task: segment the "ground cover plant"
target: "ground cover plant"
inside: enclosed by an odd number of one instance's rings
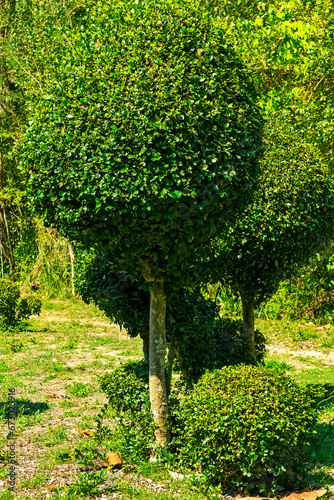
[[[13,352],[8,344],[19,334],[12,332],[0,335],[0,390],[2,403],[7,400],[8,389],[14,386],[21,409],[17,417],[17,444],[18,462],[17,499],[44,499],[51,497],[50,487],[60,488],[63,493],[70,484],[76,482],[79,475],[84,472],[104,470],[105,450],[119,453],[124,460],[123,468],[108,471],[105,485],[97,486],[107,500],[149,499],[202,500],[209,498],[220,498],[219,488],[208,489],[197,478],[171,476],[161,462],[153,463],[138,457],[134,449],[123,456],[117,429],[119,413],[109,408],[101,420],[107,398],[100,388],[100,377],[112,372],[122,364],[142,359],[141,339],[127,337],[125,330],[111,325],[96,308],[77,301],[44,301],[40,318],[29,320],[29,327],[19,333],[23,346],[21,351]],[[333,335],[332,329],[304,323],[259,319],[259,326],[268,340],[268,352],[264,361],[268,366],[285,369],[301,386],[323,382],[334,387],[334,358],[329,347],[323,347]],[[318,428],[319,438],[313,447],[308,461],[310,469],[304,472],[309,486],[334,485],[333,474],[334,462],[333,405],[330,399],[321,406],[321,420]],[[14,499],[7,490],[8,464],[0,468],[0,498]],[[1,464],[6,464],[6,422],[1,418]],[[76,383],[80,388],[92,385],[92,391],[86,396],[69,394],[68,390]],[[106,427],[111,431],[99,440],[98,420],[103,431]],[[84,457],[92,456],[91,463],[76,454],[78,449]],[[64,350],[64,344],[70,344],[75,339],[74,347]],[[177,372],[173,378],[173,385],[180,379]],[[91,431],[91,436],[79,432]]]

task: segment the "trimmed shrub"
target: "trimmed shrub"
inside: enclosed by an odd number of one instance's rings
[[[193,294],[183,292],[174,296],[169,308],[170,319],[167,330],[170,338],[175,340],[179,366],[184,377],[190,385],[198,380],[207,370],[211,371],[226,366],[252,362],[248,354],[247,341],[243,333],[241,320],[234,320],[225,316],[220,318],[219,312],[220,308],[215,302],[209,299],[205,299],[199,293]],[[258,362],[262,364],[265,351],[265,339],[260,330],[255,330],[255,342]]]
[[[147,365],[142,361],[137,361],[122,364],[112,372],[104,374],[100,380],[100,384],[102,391],[106,394],[109,399],[109,404],[118,412],[129,412],[135,416],[140,411],[149,404],[149,377]]]
[[[226,490],[253,490],[271,492],[298,485],[302,479],[304,464],[308,459],[312,438],[316,435],[317,412],[312,406],[312,400],[292,379],[283,372],[262,367],[241,365],[234,367],[226,367],[203,376],[192,391],[181,401],[175,415],[178,423],[177,436],[174,440],[180,465],[189,468],[196,469],[200,468],[209,482],[221,484]]]
[[[77,292],[86,303],[93,303],[100,308],[112,322],[118,324],[122,329],[123,325],[130,337],[134,337],[143,332],[148,332],[149,328],[149,292],[141,288],[144,281],[139,282],[124,273],[120,272],[111,265],[108,257],[104,252],[99,252],[95,255],[93,252],[87,253],[82,252],[81,258],[77,259],[76,264],[75,287]]]
[[[143,360],[122,365],[112,372],[104,375],[100,378],[101,389],[105,392],[109,399],[109,404],[115,411],[118,421],[117,434],[114,436],[117,441],[116,445],[124,458],[131,457],[132,461],[136,462],[150,457],[154,441],[154,425],[150,408],[149,383],[148,367]]]
[[[29,318],[30,316],[35,315],[39,315],[41,311],[41,305],[42,307],[41,301],[39,298],[32,295],[27,296],[21,299],[18,308],[18,319],[20,320],[24,320]]]
[[[41,300],[33,295],[28,296],[20,299],[20,292],[19,285],[7,278],[0,278],[0,322],[6,327],[13,326],[22,320],[28,319],[32,315],[39,315],[41,310]]]

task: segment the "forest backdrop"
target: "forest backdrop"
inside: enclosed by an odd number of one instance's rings
[[[68,35],[72,27],[82,15],[82,9],[88,2],[47,0],[39,3],[29,2],[2,1],[0,9],[1,48],[0,75],[0,233],[1,275],[14,273],[27,290],[32,281],[37,281],[44,296],[71,296],[74,292],[74,260],[79,267],[84,250],[71,244],[54,229],[45,227],[42,221],[34,216],[25,197],[26,178],[20,167],[19,147],[33,97],[40,93],[40,82],[49,74],[73,41]],[[229,42],[252,75],[253,81],[261,96],[260,103],[265,118],[278,121],[291,133],[291,141],[296,133],[320,150],[325,163],[332,167],[334,137],[333,54],[334,48],[333,39],[334,21],[332,1],[300,1],[264,2],[240,0],[202,3],[211,9],[218,24],[223,27]],[[334,281],[333,272],[333,249],[330,243],[322,252],[315,255],[307,266],[300,267],[293,278],[282,282],[277,292],[266,304],[262,304],[257,313],[273,318],[282,316],[312,318],[326,323],[332,319]],[[228,286],[211,292],[219,295],[226,309],[240,313],[240,308]]]

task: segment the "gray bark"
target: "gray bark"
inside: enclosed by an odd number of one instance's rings
[[[70,241],[69,243],[69,253],[71,269],[71,282],[72,294],[74,297],[75,293],[75,256],[73,244]]]
[[[149,381],[151,408],[156,429],[155,435],[158,445],[163,446],[169,441],[169,435],[167,423],[168,411],[168,404],[165,373],[166,337],[166,296],[164,292],[162,282],[154,281],[150,281],[150,319],[149,342]]]

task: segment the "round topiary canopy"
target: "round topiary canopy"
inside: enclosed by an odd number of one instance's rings
[[[238,291],[243,290],[262,301],[275,292],[281,280],[291,276],[298,266],[304,265],[312,255],[323,248],[332,236],[334,200],[333,178],[320,153],[316,148],[288,129],[282,128],[279,123],[273,121],[267,124],[264,136],[265,153],[260,161],[261,171],[258,188],[251,203],[247,206],[243,214],[230,229],[229,235],[222,243],[222,252],[218,259],[211,264],[218,280],[222,279]]]
[[[23,163],[30,176],[30,197],[37,210],[45,214],[47,222],[54,225],[73,238],[85,239],[104,247],[117,236],[119,248],[113,259],[130,272],[140,270],[140,261],[149,260],[153,275],[180,277],[193,261],[195,251],[203,246],[222,223],[233,216],[249,190],[257,173],[257,158],[261,142],[261,117],[256,103],[257,95],[249,77],[232,50],[226,45],[224,33],[195,2],[182,1],[170,3],[139,0],[135,2],[109,2],[90,8],[83,19],[81,27],[69,34],[69,48],[44,86],[45,93],[33,107],[30,125],[26,132],[23,148]]]

